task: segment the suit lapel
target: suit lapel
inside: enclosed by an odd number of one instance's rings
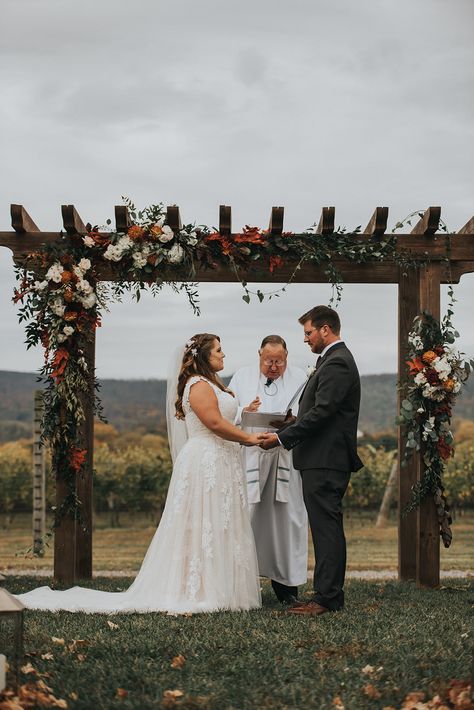
[[[345,346],[345,342],[338,342],[330,348],[320,360],[317,364],[317,367],[308,379],[305,386],[302,391],[299,399],[297,404],[300,404],[302,398],[309,384],[319,371],[322,366],[326,361],[329,355],[335,351],[344,346]]]

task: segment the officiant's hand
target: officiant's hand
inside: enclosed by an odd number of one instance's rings
[[[261,449],[268,450],[274,448],[280,444],[278,437],[275,433],[266,432],[258,435],[259,439],[259,445]]]
[[[261,399],[257,396],[249,405],[243,408],[243,411],[254,412],[258,410],[261,404]]]
[[[292,415],[292,411],[293,410],[289,409],[283,421],[270,421],[270,426],[280,431],[292,424],[296,421],[296,416]]]

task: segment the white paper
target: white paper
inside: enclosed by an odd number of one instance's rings
[[[241,422],[243,427],[274,429],[269,423],[275,421],[281,422],[285,421],[286,413],[253,412],[243,411]]]

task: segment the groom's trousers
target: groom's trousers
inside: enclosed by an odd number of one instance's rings
[[[304,500],[312,533],[315,555],[314,590],[314,601],[331,610],[343,609],[344,604],[344,583],[346,563],[346,543],[343,526],[342,501],[350,479],[350,472],[328,469],[316,468],[301,470]]]

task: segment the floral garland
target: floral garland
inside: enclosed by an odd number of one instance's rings
[[[398,251],[396,237],[387,235],[357,241],[353,238],[360,233],[360,226],[351,232],[340,229],[322,239],[315,224],[302,234],[285,233],[273,236],[269,231],[247,226],[231,239],[204,225],[187,224],[175,232],[166,223],[166,212],[162,203],[138,210],[128,198],[124,198],[132,222],[125,233],[110,230],[110,219],[104,229],[89,226],[87,235],[66,236],[27,256],[23,265],[16,268],[19,288],[15,290],[14,301],[21,303],[18,320],[26,322],[26,340],[28,348],[40,343],[44,346],[45,360],[39,376],[46,385],[42,438],[53,445],[53,469],[58,477],[67,482],[69,492],[55,516],[56,526],[66,512],[80,518],[80,502],[75,493],[75,478],[85,468],[87,452],[81,426],[85,420],[83,398],[87,392],[95,391],[94,411],[101,418],[102,410],[97,395],[99,384],[88,370],[86,353],[92,330],[100,326],[102,311],[111,299],[118,299],[129,289],[138,301],[142,290],[148,288],[156,296],[166,282],[176,291],[184,290],[195,313],[199,314],[196,284],[179,281],[194,278],[197,267],[214,270],[221,265],[232,268],[244,290],[243,298],[248,304],[253,294],[260,300],[280,295],[286,287],[266,294],[260,291],[251,292],[238,272],[253,265],[263,273],[275,274],[287,262],[296,264],[289,283],[305,261],[322,267],[333,288],[332,302],[341,300],[343,280],[334,263],[335,258],[355,263],[372,263],[390,259],[405,269],[420,264],[408,252]],[[115,280],[106,283],[98,279],[98,273],[108,264]]]
[[[458,335],[451,323],[453,292],[450,288],[451,303],[441,324],[427,312],[414,319],[413,328],[409,335],[407,397],[402,401],[397,423],[404,426],[406,434],[405,462],[414,451],[422,451],[424,468],[421,480],[412,488],[412,497],[405,510],[409,512],[416,508],[422,500],[432,494],[435,502],[441,538],[445,547],[449,547],[452,539],[450,509],[445,496],[442,478],[446,461],[454,455],[453,435],[451,431],[452,410],[456,399],[474,367],[474,360],[466,361],[453,344]]]

